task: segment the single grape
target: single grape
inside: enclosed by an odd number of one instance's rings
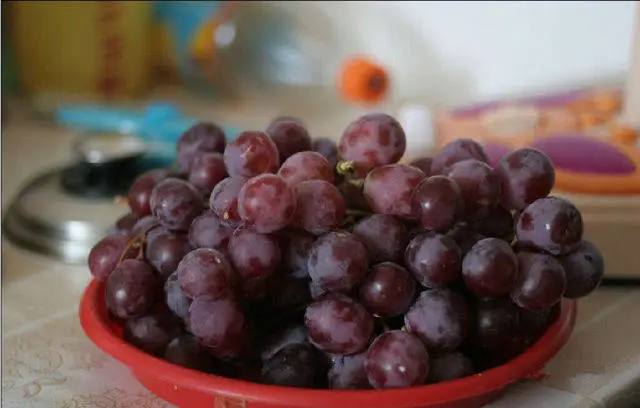
[[[474,373],[473,365],[470,359],[460,352],[449,352],[431,358],[429,365],[429,373],[427,379],[427,383],[438,383],[466,377]]]
[[[390,331],[380,335],[372,344],[367,351],[364,366],[370,384],[377,389],[410,387],[425,384],[429,371],[429,354],[418,338],[411,334],[401,331]]]
[[[514,237],[515,233],[514,229],[515,225],[514,218],[511,212],[507,210],[502,206],[498,205],[490,211],[486,217],[480,220],[473,222],[472,228],[480,234],[486,237],[490,237],[499,238],[511,243]]]
[[[465,256],[462,263],[462,276],[467,288],[476,294],[482,297],[500,297],[509,294],[513,287],[518,273],[518,265],[516,257],[510,245],[504,241],[496,238],[486,238],[477,242]]]
[[[581,213],[573,204],[563,198],[550,196],[536,200],[521,213],[516,224],[516,234],[519,244],[525,247],[532,247],[549,253],[553,255],[565,255],[580,247],[583,231],[583,222]]]
[[[245,131],[240,134],[226,146],[223,157],[227,172],[231,176],[253,177],[265,173],[275,173],[279,166],[280,160],[277,146],[266,133],[259,131]]]
[[[176,269],[179,263],[182,259],[191,249],[187,234],[177,233],[172,233],[167,231],[156,235],[151,239],[147,240],[145,251],[145,256],[148,263],[152,266],[158,277],[160,282],[164,282]]]
[[[186,321],[188,315],[188,311],[191,304],[191,299],[181,290],[177,272],[173,272],[167,279],[164,285],[165,302],[169,310],[178,317]]]
[[[221,250],[226,250],[229,238],[233,232],[233,228],[224,224],[218,216],[214,212],[209,210],[196,217],[192,223],[188,235],[190,244],[192,248],[209,248]]]
[[[114,271],[109,275],[106,285],[106,304],[108,309],[117,317],[123,319],[128,319],[141,316],[147,313],[154,305],[159,289],[157,280],[149,265],[142,261],[131,259],[126,259],[120,263]]]
[[[223,221],[231,225],[236,225],[242,222],[238,210],[238,197],[241,190],[248,179],[243,177],[228,177],[217,184],[214,188],[210,197],[210,207],[218,216]]]
[[[208,297],[215,298],[221,296],[231,289],[234,283],[234,276],[230,265],[225,256],[220,252],[216,250],[208,248],[198,248],[185,255],[178,265],[177,270],[178,278],[181,288],[187,296],[192,298],[203,297]]]
[[[121,217],[115,222],[113,230],[113,234],[121,235],[125,235],[132,236],[132,230],[134,226],[138,221],[138,217],[133,213],[129,212]]]
[[[267,278],[275,273],[278,267],[281,257],[281,253],[278,241],[274,236],[259,233],[245,227],[239,227],[234,231],[229,240],[228,249],[228,256],[236,272],[242,280],[261,279]]]
[[[321,138],[313,140],[312,150],[319,153],[326,158],[329,164],[334,169],[338,161],[338,149],[336,144],[333,140],[326,138]]]
[[[467,224],[458,224],[451,229],[446,235],[454,240],[460,249],[463,258],[476,243],[486,237],[480,234],[473,229]]]
[[[454,350],[463,343],[469,333],[470,318],[468,305],[460,295],[448,289],[424,290],[405,316],[405,326],[408,331],[416,335],[431,352]]]
[[[365,278],[360,287],[360,301],[370,312],[383,317],[392,317],[400,315],[406,312],[414,299],[416,291],[416,282],[407,270],[396,264],[390,262],[386,262],[374,266],[371,271]]]
[[[315,236],[301,229],[290,228],[282,231],[280,235],[280,247],[282,251],[282,266],[286,272],[297,278],[309,278],[307,263],[308,256],[311,248],[316,239]]]
[[[331,355],[331,365],[328,374],[328,385],[330,389],[371,389],[364,367],[366,352],[362,353],[347,356],[339,355]]]
[[[364,197],[372,210],[377,213],[397,216],[406,219],[410,219],[412,215],[412,193],[424,178],[424,173],[415,167],[404,164],[394,164],[377,167],[370,171],[366,177],[364,182],[363,193]]]
[[[475,159],[488,164],[488,158],[481,145],[476,141],[469,139],[461,138],[453,141],[441,148],[433,158],[431,165],[431,175],[440,175],[448,167],[458,162],[469,159]]]
[[[368,255],[365,247],[357,236],[345,231],[340,230],[330,232],[318,238],[311,248],[307,264],[310,277],[328,291],[339,293],[347,293],[363,279],[368,270]]]
[[[519,308],[509,301],[500,300],[498,301],[487,301],[478,303],[476,311],[475,328],[473,338],[474,345],[490,352],[495,352],[507,346],[510,338],[515,335],[519,324]]]
[[[163,169],[153,169],[155,170],[150,170],[138,176],[133,182],[128,191],[128,203],[132,213],[141,218],[151,214],[150,200],[152,191],[157,184],[169,177],[169,172]]]
[[[248,325],[245,316],[239,304],[231,296],[223,296],[216,299],[201,297],[194,299],[189,310],[188,327],[200,344],[216,357],[224,360],[238,357],[245,349],[249,340]]]
[[[516,304],[521,307],[528,310],[536,310],[548,308],[560,301],[564,293],[566,286],[566,280],[565,273],[561,264],[551,256],[537,253],[525,252],[519,252],[516,254],[519,265],[519,273],[515,285],[511,292],[511,297]]]
[[[214,371],[215,364],[214,360],[200,345],[195,337],[187,332],[170,341],[164,352],[163,358],[169,362],[183,367],[205,372],[210,372]]]
[[[289,224],[293,217],[296,210],[296,197],[294,191],[290,188],[282,177],[272,174],[264,174],[255,177],[247,181],[242,188],[238,196],[238,208],[241,219],[261,233],[271,233],[283,229]]]
[[[308,343],[306,326],[300,324],[296,324],[290,326],[270,337],[267,341],[261,352],[261,359],[264,361],[268,360],[274,356],[278,352],[289,345],[298,344],[306,344]]]
[[[358,236],[365,246],[368,252],[369,258],[371,263],[390,262],[397,262],[402,260],[404,250],[409,241],[407,229],[401,221],[392,216],[383,214],[374,214],[359,221],[353,228],[353,233]]]
[[[398,121],[391,116],[383,113],[369,113],[350,123],[342,135],[338,145],[339,153],[343,160],[355,162],[365,172],[374,167],[396,163],[404,155],[406,147],[406,137],[404,131]]]
[[[604,260],[602,255],[598,248],[592,243],[585,240],[581,244],[576,250],[566,255],[556,258],[562,265],[566,275],[567,283],[564,297],[569,298],[580,298],[586,296],[595,290],[599,285],[602,280],[604,273]]]
[[[182,134],[177,144],[177,160],[181,169],[185,172],[189,172],[191,166],[196,156],[201,153],[208,152],[212,152],[223,153],[226,145],[226,137],[223,130],[213,123],[202,122],[194,125]]]
[[[412,215],[420,224],[423,228],[438,231],[445,231],[451,228],[458,221],[462,214],[463,208],[463,202],[461,196],[460,189],[454,181],[444,176],[433,176],[423,180],[416,188],[413,193],[412,200]]]
[[[344,200],[338,189],[332,184],[323,180],[308,180],[300,183],[294,187],[295,199],[297,204],[293,219],[294,225],[311,233],[317,235],[327,232],[338,227],[341,223],[345,214],[346,209],[346,205]]]
[[[457,162],[443,170],[443,174],[456,182],[459,188],[462,199],[464,203],[464,218],[467,220],[476,220],[484,218],[489,215],[492,209],[496,207],[499,201],[500,193],[500,183],[492,168],[484,162],[474,159],[469,159]]]
[[[344,296],[334,296],[316,302],[307,307],[304,319],[310,342],[315,346],[324,351],[340,354],[353,354],[363,351],[367,346],[373,332],[374,326],[373,318],[362,305]]]
[[[267,384],[300,388],[320,388],[326,384],[326,368],[327,364],[323,355],[309,344],[291,344],[281,349],[263,364],[262,369],[262,381]]]
[[[203,195],[208,196],[212,190],[219,182],[227,177],[223,156],[219,153],[202,153],[197,155],[191,164],[189,173],[188,174],[188,182],[192,184]]]
[[[431,165],[433,160],[431,157],[419,157],[410,162],[410,165],[416,167],[422,171],[425,175],[425,177],[428,177],[432,175],[431,169]]]
[[[160,224],[171,230],[182,231],[188,230],[194,218],[204,210],[200,193],[188,183],[182,180],[174,178],[169,178],[159,183],[153,190],[150,201],[153,214]]]
[[[338,187],[345,201],[347,208],[361,211],[370,212],[371,210],[365,198],[364,197],[362,188],[346,179],[345,181],[341,182]]]
[[[308,151],[312,149],[312,141],[309,133],[302,122],[296,118],[286,117],[277,117],[271,121],[266,130],[266,132],[274,142],[278,150],[281,163],[285,162],[289,157],[299,152]]]
[[[125,235],[112,235],[104,238],[94,245],[88,256],[88,265],[92,276],[96,279],[103,280],[107,279],[117,266],[119,259],[131,259],[137,257],[137,250],[129,245],[132,238]]]
[[[506,209],[515,210],[521,210],[538,199],[545,197],[551,192],[555,182],[555,170],[552,162],[546,154],[534,148],[522,148],[513,151],[502,157],[496,166],[495,172],[501,184],[501,203]]]
[[[138,219],[132,228],[131,232],[131,236],[135,237],[140,235],[145,232],[148,232],[157,227],[159,227],[159,223],[155,217],[151,215]]]
[[[282,177],[293,188],[302,182],[310,180],[323,180],[332,184],[334,183],[334,170],[326,159],[319,153],[311,151],[302,151],[293,155],[284,161],[277,174]]]
[[[162,356],[168,344],[177,336],[182,332],[183,328],[179,321],[173,316],[165,314],[151,314],[127,320],[123,337],[125,341],[148,353],[158,357]]]
[[[429,231],[420,234],[413,238],[406,248],[404,256],[405,264],[419,283],[426,288],[434,288],[446,286],[458,280],[460,276],[460,268],[462,260],[461,255],[461,250],[453,239],[448,236]]]

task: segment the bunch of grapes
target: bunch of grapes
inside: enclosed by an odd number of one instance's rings
[[[443,147],[437,154],[406,164],[398,163],[405,153],[405,135],[399,123],[389,115],[378,113],[364,115],[348,126],[337,145],[328,139],[312,140],[303,122],[286,116],[273,120],[264,131],[245,131],[227,144],[223,130],[211,123],[197,124],[182,136],[177,146],[177,165],[171,170],[151,170],[135,179],[127,196],[131,212],[116,223],[115,231],[96,245],[88,258],[92,276],[106,282],[106,304],[112,319],[124,325],[124,338],[138,348],[176,364],[224,376],[268,384],[308,388],[354,389],[408,387],[460,378],[506,362],[533,344],[558,316],[560,299],[585,297],[600,284],[604,268],[602,256],[593,244],[582,239],[583,223],[579,210],[566,199],[549,195],[554,185],[554,168],[549,158],[538,150],[527,148],[512,151],[492,169],[480,144],[461,138]]]

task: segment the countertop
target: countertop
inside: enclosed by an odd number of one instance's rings
[[[167,408],[171,406],[145,390],[122,365],[99,351],[84,335],[78,321],[77,310],[80,297],[90,278],[87,266],[70,266],[18,248],[2,237],[2,406],[9,408],[85,408],[92,407],[115,408]],[[640,325],[637,317],[640,313],[640,289],[602,287],[589,297],[580,301],[576,328],[570,340],[546,368],[547,378],[538,382],[527,382],[513,386],[503,398],[489,406],[493,408],[517,407],[522,408],[614,408],[640,407]],[[30,120],[18,110],[7,122],[3,117],[2,140],[2,211],[25,180],[36,173],[68,162],[71,158],[69,146],[74,134],[47,123]],[[247,127],[264,127],[270,117],[284,113],[275,110],[272,104],[258,102],[250,106],[200,108],[199,113],[217,120],[229,121]],[[314,135],[337,136],[351,118],[357,116],[358,112],[338,109],[334,112],[320,112],[307,106],[308,115],[292,109],[290,113],[303,116]]]

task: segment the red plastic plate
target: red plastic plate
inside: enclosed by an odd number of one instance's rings
[[[103,351],[125,364],[145,387],[160,397],[182,408],[204,407],[221,408],[425,408],[473,408],[480,407],[499,397],[507,386],[520,380],[537,378],[546,364],[568,340],[574,327],[577,310],[575,301],[563,300],[559,318],[532,347],[508,363],[490,370],[461,379],[438,384],[402,389],[380,390],[310,390],[263,385],[211,375],[180,367],[154,357],[126,343],[119,334],[120,330],[109,319],[104,302],[104,283],[94,280],[87,287],[80,304],[80,322],[87,336]]]

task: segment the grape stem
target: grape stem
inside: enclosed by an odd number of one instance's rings
[[[351,172],[355,170],[355,166],[353,161],[341,161],[336,164],[336,170],[339,174],[344,176]]]
[[[143,244],[146,239],[146,236],[150,230],[157,226],[153,225],[147,229],[135,236],[129,241],[127,245],[121,253],[118,260],[118,266],[122,262],[125,255],[129,250],[134,248],[138,249],[138,254],[137,252],[136,259],[138,260],[142,259],[142,252]]]
[[[364,179],[349,179],[347,182],[355,186],[359,189],[362,190],[364,186]]]
[[[129,201],[127,197],[119,195],[117,195],[114,200],[116,202],[114,203],[128,205]]]
[[[349,216],[370,216],[371,214],[370,212],[354,209],[347,209],[346,211],[346,215]]]

